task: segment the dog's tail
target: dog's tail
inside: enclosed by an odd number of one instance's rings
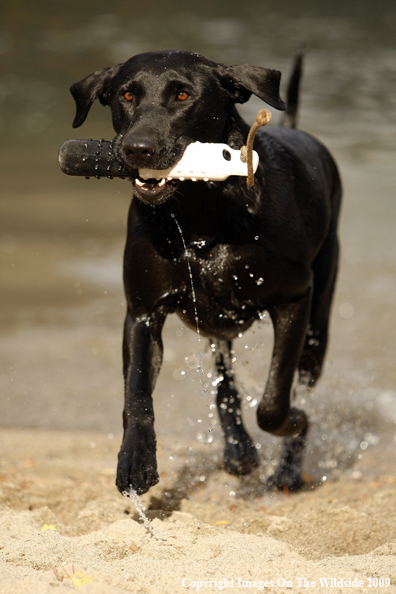
[[[301,50],[297,55],[295,59],[292,72],[287,89],[287,108],[284,114],[282,125],[286,127],[296,128],[298,106],[300,81],[302,73],[304,50]]]

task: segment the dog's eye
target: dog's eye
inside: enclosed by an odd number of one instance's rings
[[[182,91],[178,93],[177,97],[176,97],[178,101],[185,101],[189,96],[187,92],[183,91]]]
[[[133,97],[131,93],[129,92],[125,92],[124,94],[124,98],[128,101],[132,101]]]

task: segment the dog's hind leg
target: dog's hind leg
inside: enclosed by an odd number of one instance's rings
[[[285,438],[278,467],[274,475],[269,478],[268,485],[273,488],[296,490],[302,487],[304,482],[301,476],[301,468],[306,436],[308,428],[308,420],[306,415],[303,411],[291,406],[291,390],[294,374],[301,355],[308,326],[311,304],[312,289],[303,298],[296,302],[270,308],[269,312],[273,322],[275,339],[271,367],[265,393],[257,411],[257,418],[260,428],[271,433]]]
[[[337,272],[338,252],[338,238],[332,229],[313,264],[314,280],[314,287],[309,326],[301,358],[298,366],[299,372],[299,381],[311,387],[315,384],[321,373],[328,340],[328,329],[330,310]],[[308,424],[295,436],[285,438],[281,451],[279,463],[276,471],[267,482],[268,486],[281,489],[287,486],[288,490],[295,491],[303,486],[304,482],[301,476],[301,468],[308,428]]]
[[[301,359],[298,367],[300,382],[313,387],[321,373],[328,340],[328,329],[331,305],[337,273],[339,245],[336,233],[332,229],[313,263],[314,281],[314,287],[310,320],[309,326]]]
[[[225,439],[224,462],[224,466],[227,472],[231,474],[240,475],[248,474],[258,463],[258,455],[255,447],[242,422],[240,398],[234,384],[234,373],[231,362],[231,343],[227,341],[219,341],[216,343],[215,362],[219,376],[217,382],[217,406],[221,424]]]

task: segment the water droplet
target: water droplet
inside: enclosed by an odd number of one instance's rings
[[[351,318],[353,316],[354,312],[354,308],[352,304],[345,302],[347,303],[342,303],[339,307],[339,314],[342,318],[347,319]]]
[[[207,433],[202,432],[198,432],[196,435],[196,439],[200,442],[209,444],[213,442],[214,438],[212,433],[210,432],[208,432],[212,430],[209,430]],[[203,483],[206,477],[205,478],[204,476],[202,481]]]
[[[136,492],[130,487],[129,491],[124,491],[123,494],[126,497],[130,497],[135,505],[137,511],[138,511],[139,515],[143,521],[145,527],[152,536],[156,536],[150,522],[144,512],[146,511],[141,502]]]
[[[224,376],[222,375],[219,376],[219,377],[212,382],[212,386],[215,387],[224,380]]]

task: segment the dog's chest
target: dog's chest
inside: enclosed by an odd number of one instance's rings
[[[185,268],[185,280],[184,285],[186,289],[180,300],[177,311],[184,321],[192,327],[196,327],[196,315],[203,334],[228,338],[235,336],[249,326],[258,311],[262,309],[262,303],[265,292],[264,287],[264,261],[259,250],[236,249],[226,244],[217,244],[208,250],[204,240],[191,243],[179,265]]]

